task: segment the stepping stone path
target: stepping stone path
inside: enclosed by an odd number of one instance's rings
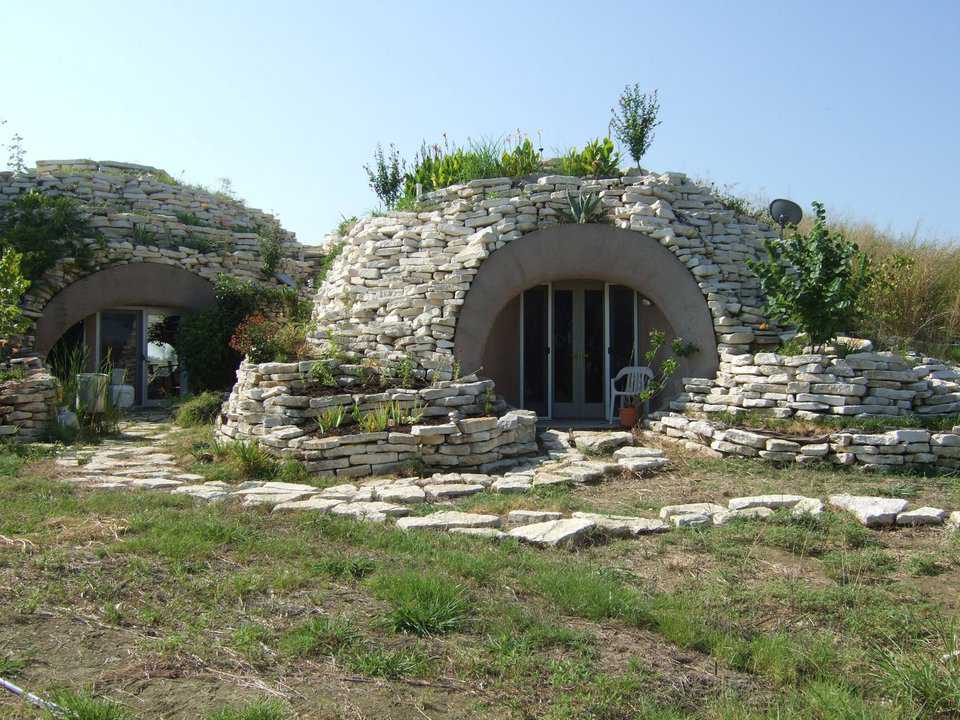
[[[97,446],[66,452],[54,462],[69,473],[69,480],[96,488],[168,491],[211,503],[236,498],[245,506],[271,506],[274,513],[312,511],[377,522],[393,522],[398,529],[443,531],[495,540],[513,539],[539,547],[571,546],[595,537],[633,538],[670,531],[672,527],[717,526],[740,520],[765,520],[781,509],[796,517],[818,517],[827,509],[822,499],[793,494],[771,494],[731,498],[725,506],[711,502],[683,503],[661,507],[658,518],[574,512],[567,518],[560,512],[535,509],[512,510],[503,519],[499,515],[443,510],[420,516],[410,514],[416,506],[427,502],[443,503],[485,491],[500,493],[523,493],[540,486],[599,482],[625,471],[641,474],[662,469],[670,463],[659,449],[633,446],[633,434],[620,432],[546,430],[539,437],[548,459],[530,458],[501,476],[472,473],[436,473],[428,478],[379,478],[357,484],[347,483],[321,489],[306,484],[275,482],[248,482],[232,486],[222,482],[204,482],[201,475],[183,472],[161,444],[171,430],[158,415],[143,415],[123,424],[121,437],[109,439]],[[874,528],[944,525],[952,531],[960,531],[960,512],[925,506],[910,510],[907,499],[836,494],[826,499],[829,507],[852,514],[865,526]]]

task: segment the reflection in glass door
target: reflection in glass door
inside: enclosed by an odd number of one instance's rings
[[[107,373],[111,376],[109,382],[113,385],[134,384],[139,374],[140,332],[140,312],[135,310],[121,310],[105,310],[100,313],[98,353],[97,360],[98,371]]]
[[[147,309],[144,313],[145,327],[143,366],[143,405],[152,405],[175,399],[181,395],[181,376],[179,360],[176,351],[163,331],[177,316]]]

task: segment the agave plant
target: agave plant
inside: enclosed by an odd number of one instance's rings
[[[561,210],[564,219],[568,222],[579,224],[584,224],[601,221],[604,216],[604,210],[599,196],[595,193],[586,193],[580,192],[573,194],[567,190],[567,199],[568,207]]]

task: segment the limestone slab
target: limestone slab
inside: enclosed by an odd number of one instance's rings
[[[828,501],[831,506],[850,512],[864,525],[870,527],[877,527],[894,525],[899,514],[905,511],[909,504],[907,500],[891,498],[864,496],[855,496],[843,494],[829,496]]]
[[[749,496],[734,498],[728,501],[728,508],[731,510],[739,510],[760,507],[765,507],[773,509],[785,508],[789,508],[794,506],[801,501],[805,499],[804,496],[788,494],[768,494],[766,495]]]
[[[573,543],[581,539],[597,527],[595,521],[578,518],[552,520],[523,526],[509,530],[509,536],[540,547],[550,547]]]
[[[605,533],[617,537],[626,537],[665,532],[671,527],[661,519],[645,518],[630,516],[621,516],[582,512],[573,512],[571,517],[594,521],[598,528]]]
[[[456,511],[444,511],[422,516],[400,518],[397,522],[397,527],[403,529],[431,529],[446,530],[454,528],[497,528],[500,524],[500,518],[495,515],[468,513]]]
[[[715,503],[691,503],[665,506],[661,508],[659,515],[661,519],[669,519],[674,516],[692,514],[701,514],[709,517],[716,513],[726,511],[724,507]]]

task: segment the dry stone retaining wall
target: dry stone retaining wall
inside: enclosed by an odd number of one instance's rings
[[[611,224],[652,237],[673,252],[697,280],[713,318],[720,351],[745,352],[752,346],[779,343],[778,328],[764,316],[757,282],[745,262],[763,256],[763,239],[776,236],[769,227],[728,210],[708,189],[675,172],[597,180],[560,176],[544,176],[532,181],[499,178],[476,180],[427,194],[422,212],[393,212],[359,221],[342,240],[345,248],[316,296],[314,316],[319,326],[311,341],[323,346],[331,336],[342,345],[366,357],[388,359],[409,355],[436,380],[449,380],[454,374],[454,335],[460,308],[485,259],[498,249],[528,233],[557,224],[569,190],[598,193]]]
[[[841,356],[820,354],[785,356],[767,352],[752,354],[723,354],[717,378],[684,378],[684,392],[669,404],[672,410],[710,413],[753,410],[780,417],[816,418],[824,415],[859,416],[942,415],[960,413],[960,368],[932,358],[902,356],[891,353],[859,352]]]
[[[960,424],[948,432],[933,432],[922,429],[900,429],[879,433],[870,433],[853,430],[834,432],[819,438],[775,437],[763,432],[727,427],[708,419],[696,419],[677,414],[666,414],[648,423],[651,430],[682,442],[692,449],[706,449],[717,457],[753,457],[773,462],[800,463],[827,462],[847,466],[859,466],[866,470],[918,469],[935,468],[945,471],[960,470]]]
[[[335,394],[320,390],[309,378],[315,362],[242,364],[237,381],[218,422],[218,434],[225,439],[255,441],[275,455],[301,461],[312,473],[351,477],[394,473],[415,460],[429,468],[460,469],[488,472],[512,466],[515,458],[537,452],[535,413],[515,409],[497,418],[487,413],[504,409],[502,402],[492,398],[493,381],[468,378],[461,382],[444,381],[423,389],[394,388],[375,393],[350,393],[350,385],[357,382],[356,375],[341,375],[342,392]],[[405,410],[416,408],[423,418],[447,420],[434,424],[415,424],[407,431],[360,432],[336,435],[325,433],[318,420],[327,409],[342,405],[348,417],[355,406],[362,414],[389,403],[396,403]],[[357,367],[341,366],[337,372],[360,371]]]
[[[35,440],[41,436],[56,414],[57,388],[57,381],[46,369],[40,359],[36,357],[15,358],[0,366],[0,370],[20,370],[23,376],[0,383],[0,439]]]

